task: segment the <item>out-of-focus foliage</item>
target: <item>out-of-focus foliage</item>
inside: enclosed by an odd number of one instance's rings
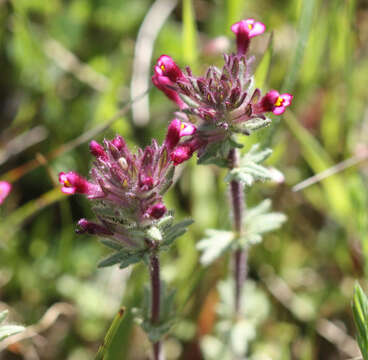
[[[254,40],[251,51],[256,57],[256,79],[264,90],[279,89],[294,93],[293,105],[278,122],[242,140],[245,153],[257,142],[275,150],[264,165],[275,166],[285,174],[285,184],[257,183],[246,194],[248,207],[253,208],[265,198],[271,198],[276,212],[286,213],[288,220],[279,231],[263,235],[263,242],[253,247],[249,257],[249,276],[262,294],[262,315],[255,334],[247,345],[252,359],[347,359],[358,355],[354,345],[355,330],[349,305],[357,277],[363,285],[368,271],[368,172],[367,161],[296,193],[291,191],[291,186],[353,155],[367,159],[368,138],[367,96],[368,70],[368,8],[364,0],[266,0],[252,1],[230,0],[193,0],[179,3],[157,34],[151,64],[162,53],[170,55],[181,65],[189,64],[198,75],[210,63],[222,64],[222,52],[234,45],[229,26],[240,19],[252,17],[265,23],[273,39],[266,34]],[[55,188],[58,171],[75,170],[86,175],[91,161],[86,142],[68,151],[61,151],[63,145],[110,119],[128,100],[137,34],[145,16],[154,2],[150,0],[64,0],[1,0],[0,5],[0,179],[13,182],[13,191],[0,208],[0,277],[1,299],[11,311],[13,321],[26,325],[38,324],[48,309],[57,302],[72,303],[76,315],[66,313],[56,317],[40,334],[45,341],[29,338],[2,351],[1,359],[26,359],[36,353],[41,360],[81,360],[94,358],[109,326],[121,306],[127,310],[111,342],[108,359],[144,359],[150,351],[149,341],[132,319],[131,309],[142,303],[148,275],[145,267],[97,269],[97,262],[109,252],[95,240],[73,233],[79,217],[92,217],[87,201],[77,196],[68,199]],[[211,166],[195,166],[194,160],[181,170],[174,190],[165,197],[179,217],[195,219],[195,224],[162,258],[162,270],[164,281],[177,290],[175,304],[179,317],[164,345],[171,359],[203,359],[203,342],[220,330],[213,324],[227,315],[216,312],[221,309],[217,282],[225,277],[231,260],[218,260],[205,269],[200,266],[196,245],[208,228],[230,229],[227,190],[223,171]],[[175,107],[158,91],[150,90],[150,120],[146,128],[139,127],[130,113],[120,116],[106,132],[97,136],[96,141],[121,133],[130,145],[146,146],[152,137],[162,140]],[[337,326],[345,341],[330,335],[329,327]],[[42,132],[31,132],[41,126]]]
[[[368,299],[358,283],[355,287],[354,296],[352,306],[353,311],[354,319],[357,329],[357,337],[360,349],[362,353],[364,360],[368,359]]]

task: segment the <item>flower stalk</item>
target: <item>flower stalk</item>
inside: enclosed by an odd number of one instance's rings
[[[157,325],[160,320],[160,295],[161,291],[160,286],[160,266],[159,257],[155,249],[150,256],[150,267],[151,289],[151,321],[152,325]],[[153,360],[164,360],[164,356],[162,350],[162,346],[161,341],[156,341],[158,342],[153,343]]]
[[[233,255],[234,261],[234,281],[235,285],[234,308],[235,315],[239,314],[240,310],[241,293],[247,274],[247,256],[246,251],[240,248],[235,250]],[[233,224],[234,232],[240,237],[243,231],[242,224],[244,213],[244,206],[245,202],[244,195],[244,185],[240,182],[233,179],[230,183],[230,189],[231,201],[233,216]],[[232,169],[238,166],[238,149],[231,149],[228,158],[229,168]]]

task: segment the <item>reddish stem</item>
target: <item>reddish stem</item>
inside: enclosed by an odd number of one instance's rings
[[[234,223],[233,227],[238,236],[243,232],[242,225],[244,210],[244,205],[245,201],[244,196],[244,186],[238,181],[234,180],[230,182],[231,204],[232,204],[233,220]],[[235,291],[235,314],[238,314],[240,310],[240,305],[242,288],[247,276],[247,255],[246,251],[239,248],[234,253],[234,269]],[[238,166],[238,153],[237,149],[231,149],[228,156],[229,168],[232,169]]]

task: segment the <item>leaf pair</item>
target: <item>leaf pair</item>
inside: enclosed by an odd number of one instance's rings
[[[239,237],[236,236],[234,232],[210,229],[205,232],[205,237],[197,243],[197,247],[202,253],[200,260],[203,265],[207,266],[216,260],[232,247],[239,247],[246,248],[251,245],[258,243],[263,240],[262,239],[263,234],[277,229],[286,221],[286,217],[284,214],[276,212],[271,212],[271,201],[266,199],[256,207],[249,209],[243,221],[244,233]]]

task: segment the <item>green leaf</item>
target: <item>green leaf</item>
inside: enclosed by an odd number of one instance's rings
[[[260,118],[253,118],[239,125],[240,131],[245,134],[248,135],[252,134],[255,131],[268,126],[272,123],[271,119],[267,118],[264,119]]]
[[[112,266],[118,264],[121,269],[122,269],[132,264],[138,263],[138,262],[142,260],[145,254],[145,251],[133,252],[131,253],[124,250],[122,250],[111,255],[99,262],[98,267],[105,267]]]
[[[368,360],[368,299],[359,284],[357,283],[355,287],[353,300],[352,307],[354,319],[358,332],[357,337],[358,343],[363,356],[364,360]]]
[[[244,232],[243,236],[240,240],[242,247],[246,247],[260,242],[263,234],[278,229],[287,219],[285,215],[281,213],[275,212],[270,212],[271,206],[271,201],[268,199],[266,199],[256,207],[248,210],[243,222]]]
[[[224,231],[211,229],[207,229],[205,233],[205,237],[197,243],[197,249],[202,252],[201,256],[200,261],[202,265],[206,266],[210,264],[218,258],[225,252],[230,248],[233,243],[235,238],[235,234],[230,231]]]
[[[175,290],[168,290],[168,289],[164,281],[160,281],[160,318],[158,324],[152,324],[151,319],[151,293],[152,289],[147,287],[145,289],[142,305],[140,309],[136,308],[133,310],[136,322],[143,328],[151,342],[156,342],[166,335],[175,322],[174,317],[175,317],[174,304]]]
[[[233,180],[240,181],[247,186],[251,186],[255,181],[275,180],[276,182],[281,174],[277,171],[276,173],[274,169],[270,169],[259,164],[269,157],[273,151],[269,149],[259,150],[259,144],[254,144],[248,153],[244,155],[240,162],[239,166],[231,170],[226,176],[225,181],[229,182]]]
[[[172,244],[175,239],[183,235],[187,230],[188,226],[190,226],[194,221],[190,219],[187,219],[180,222],[170,226],[163,229],[162,236],[163,239],[161,243],[161,248],[167,248]]]
[[[99,348],[98,352],[95,358],[95,360],[104,360],[105,356],[109,349],[111,345],[115,335],[120,326],[121,323],[124,317],[125,312],[125,308],[121,308],[114,318],[111,325],[106,334],[103,343]]]
[[[101,239],[100,242],[104,245],[114,250],[120,251],[123,248],[121,244],[116,241],[109,239]]]

